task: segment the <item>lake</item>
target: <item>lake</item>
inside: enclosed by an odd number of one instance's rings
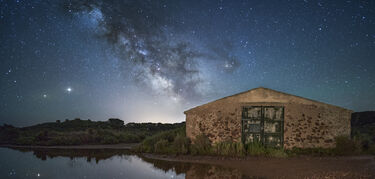
[[[0,148],[0,178],[59,178],[63,179],[70,178],[135,178],[197,178],[204,177],[208,175],[212,176],[218,174],[222,176],[241,177],[235,170],[212,165],[187,163],[181,162],[173,162],[149,159],[132,154],[125,150],[105,149],[27,149],[20,149]]]
[[[241,160],[235,159],[223,159],[212,157],[188,156],[183,161],[191,161],[189,162],[177,162],[152,159],[131,153],[127,150],[121,149],[50,149],[0,148],[0,178],[53,178],[70,179],[78,178],[82,179],[89,178],[130,178],[128,179],[159,178],[281,178],[366,178],[375,178],[375,156],[369,156],[325,157],[302,157],[280,158],[250,157]]]

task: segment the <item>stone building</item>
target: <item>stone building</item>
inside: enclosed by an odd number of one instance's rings
[[[229,141],[249,143],[250,142],[259,142],[268,145],[282,147],[289,149],[294,147],[303,148],[309,148],[320,147],[327,148],[335,146],[335,137],[340,136],[350,136],[351,128],[350,123],[352,111],[336,106],[304,98],[261,87],[217,100],[191,109],[184,112],[186,115],[186,135],[194,142],[195,137],[199,135],[205,135],[214,143]]]

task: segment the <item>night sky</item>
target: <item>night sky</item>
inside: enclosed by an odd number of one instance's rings
[[[6,123],[18,126],[24,126],[37,123],[76,118],[96,120],[106,120],[110,118],[119,118],[127,122],[179,122],[185,119],[183,111],[195,106],[226,96],[261,86],[317,100],[357,111],[375,110],[375,1],[351,1],[347,0],[329,1],[297,0],[293,1],[241,1],[237,0],[205,1],[150,0],[146,1],[114,0],[61,1],[55,0],[0,0],[0,124]]]

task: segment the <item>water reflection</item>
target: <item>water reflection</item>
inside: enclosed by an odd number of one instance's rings
[[[53,149],[33,148],[10,148],[21,152],[32,152],[35,157],[42,160],[52,159],[56,157],[67,157],[71,159],[72,160],[76,158],[86,158],[86,162],[90,162],[94,159],[97,164],[100,160],[105,160],[115,156],[121,157],[125,157],[132,155],[128,150],[118,149]]]
[[[244,178],[248,179],[249,178],[263,178],[261,177],[255,177],[253,176],[251,177],[244,174],[239,170],[238,169],[228,168],[216,165],[202,164],[198,163],[176,162],[166,161],[147,158],[143,158],[143,160],[149,163],[153,164],[154,167],[160,169],[164,171],[174,170],[177,174],[185,174],[186,178],[190,179],[201,178],[231,178],[235,179]]]
[[[56,161],[54,162],[65,160],[69,158],[68,162],[63,165],[55,165],[62,170],[71,171],[72,168],[77,169],[75,168],[86,169],[84,170],[79,170],[78,174],[74,173],[70,173],[71,178],[119,178],[184,178],[251,178],[242,174],[239,170],[212,165],[181,162],[175,162],[152,159],[141,156],[122,149],[46,149],[14,148],[12,149],[29,155],[31,153],[38,159],[43,162]],[[101,171],[101,176],[97,175],[89,175],[84,173],[92,173],[92,170],[97,170]],[[61,178],[59,174],[53,173],[49,173],[50,178]],[[16,169],[9,168],[10,172]],[[52,165],[48,167],[54,168],[54,166]],[[135,168],[134,170],[128,168]],[[95,160],[94,165],[92,165]]]

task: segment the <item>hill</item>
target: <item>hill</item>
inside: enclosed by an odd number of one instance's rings
[[[110,119],[107,121],[100,121],[82,120],[78,118],[73,120],[69,120],[44,123],[26,127],[19,128],[5,124],[0,127],[0,144],[29,145],[72,145],[95,144],[107,144],[130,143],[137,143],[148,137],[163,131],[179,128],[185,125],[184,123],[165,124],[161,123],[129,123],[125,125],[123,121],[118,119]]]

